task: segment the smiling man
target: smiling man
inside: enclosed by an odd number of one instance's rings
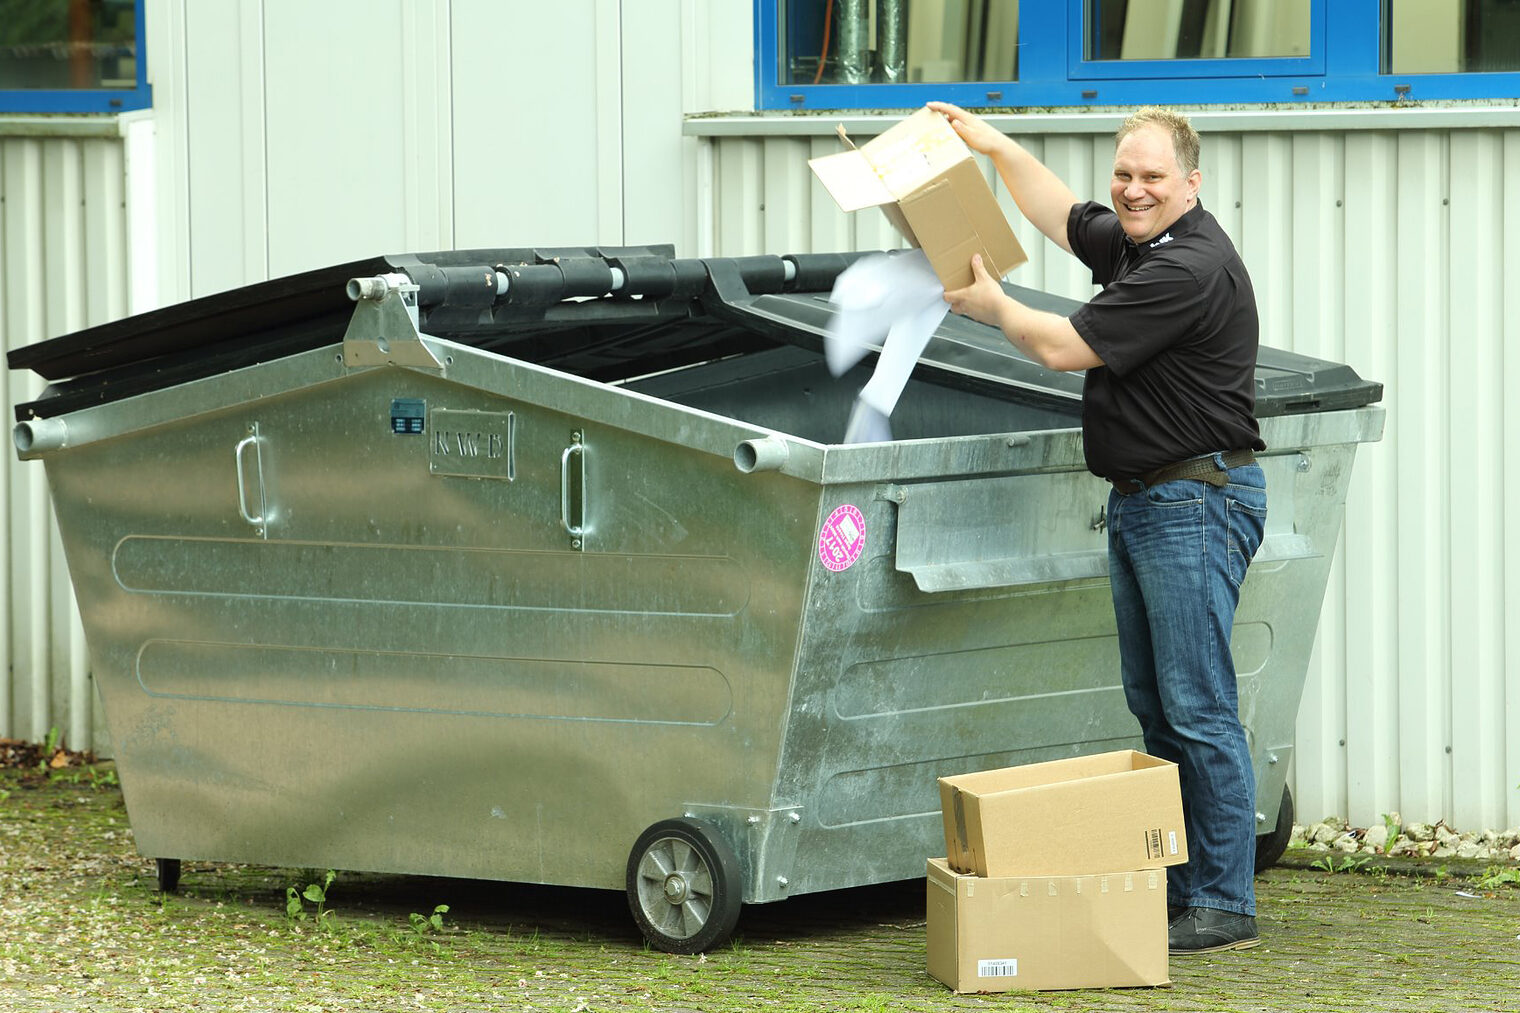
[[[1258,944],[1253,883],[1256,825],[1252,760],[1240,718],[1230,640],[1241,580],[1264,535],[1266,484],[1253,452],[1264,450],[1254,415],[1254,370],[1258,347],[1258,317],[1250,279],[1231,241],[1200,202],[1199,137],[1183,115],[1148,107],[1127,118],[1117,131],[1109,207],[1079,200],[1049,168],[980,118],[948,103],[932,103],[972,148],[990,156],[1024,216],[1052,241],[1084,262],[1101,291],[1069,317],[1033,309],[1010,297],[973,257],[974,284],[944,295],[954,311],[1000,328],[1017,347],[1050,369],[1084,371],[1083,446],[1089,470],[1112,483],[1107,510],[1109,566],[1125,694],[1150,753],[1178,763],[1191,861],[1168,869],[1169,945],[1173,954],[1244,948]]]

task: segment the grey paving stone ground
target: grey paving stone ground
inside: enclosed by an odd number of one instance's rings
[[[745,910],[734,944],[704,957],[677,957],[644,948],[617,893],[340,872],[328,895],[332,915],[317,924],[314,904],[304,902],[299,920],[287,917],[287,887],[305,888],[312,871],[211,865],[187,867],[180,896],[162,900],[153,891],[150,865],[135,854],[116,787],[98,782],[23,784],[0,778],[0,1011],[257,1010],[779,1010],[907,1010],[1422,1011],[1516,1011],[1520,1004],[1520,890],[1486,869],[1403,862],[1395,873],[1370,862],[1356,871],[1326,872],[1320,856],[1298,853],[1257,880],[1263,945],[1251,951],[1173,959],[1171,988],[957,996],[926,972],[923,881],[817,895]],[[447,903],[443,932],[419,932],[412,921]]]

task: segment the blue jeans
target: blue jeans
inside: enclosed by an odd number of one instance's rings
[[[1168,905],[1206,907],[1254,916],[1255,799],[1252,760],[1238,712],[1237,685],[1230,643],[1240,584],[1263,537],[1267,506],[1264,473],[1255,463],[1227,471],[1229,485],[1218,487],[1196,480],[1179,480],[1129,493],[1111,492],[1108,505],[1109,560],[1124,687],[1129,707],[1140,723],[1148,753],[1178,763],[1190,861],[1168,869]],[[1225,470],[1221,455],[1214,455],[1216,466]]]

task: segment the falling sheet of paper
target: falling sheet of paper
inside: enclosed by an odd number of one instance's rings
[[[949,308],[941,284],[921,250],[891,254],[873,254],[855,262],[837,277],[829,301],[836,307],[825,334],[825,360],[832,375],[838,377],[858,363],[872,347],[882,346],[874,374],[858,394],[844,440],[848,443],[889,441],[891,437],[889,419],[916,363]]]
[[[845,444],[887,442],[892,440],[889,416],[872,407],[861,396],[856,397],[842,442]]]

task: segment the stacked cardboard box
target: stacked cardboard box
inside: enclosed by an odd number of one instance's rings
[[[1132,750],[974,773],[939,779],[948,857],[929,861],[927,890],[928,960],[930,974],[960,993],[1168,984],[1165,867],[1188,860],[1176,765]]]

